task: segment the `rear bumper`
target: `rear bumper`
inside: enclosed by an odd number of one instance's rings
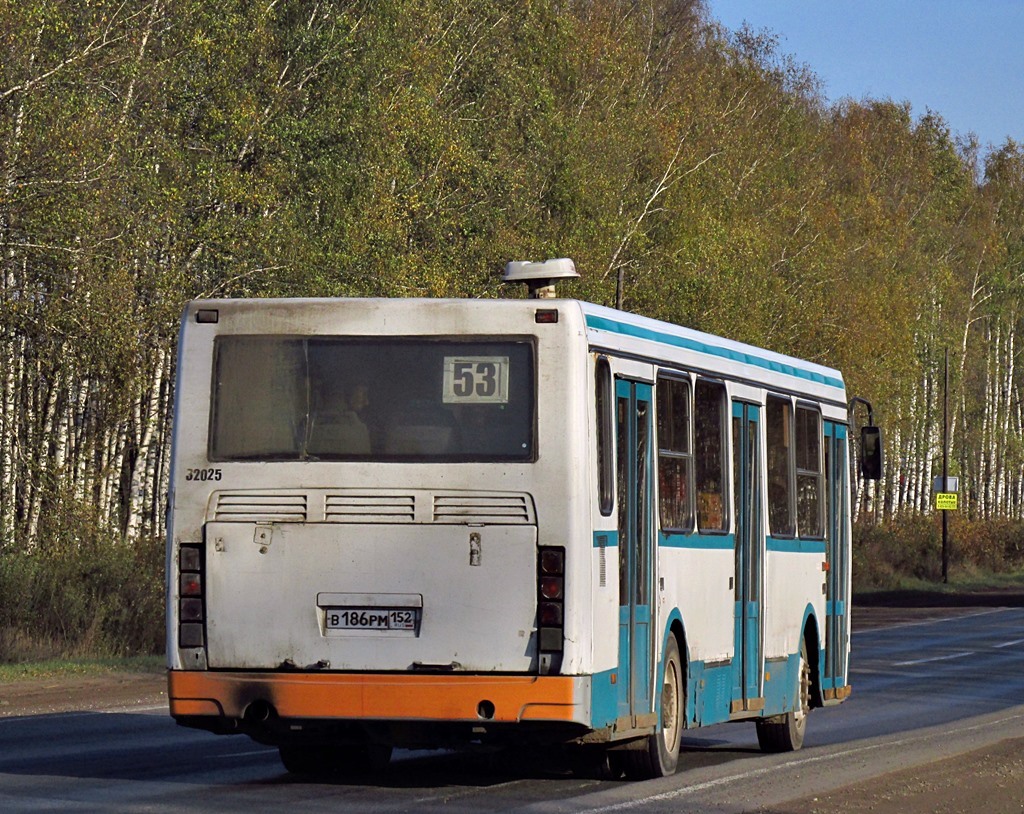
[[[548,722],[588,726],[590,721],[589,677],[301,673],[172,671],[168,675],[170,714],[178,719],[241,720],[253,705],[269,706],[278,718],[334,721],[494,723]]]

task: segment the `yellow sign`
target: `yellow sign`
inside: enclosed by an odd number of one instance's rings
[[[936,494],[936,509],[941,510],[958,510],[958,493],[940,492]]]

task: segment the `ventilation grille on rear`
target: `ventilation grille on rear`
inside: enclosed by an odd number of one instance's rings
[[[303,494],[251,493],[220,493],[217,498],[215,520],[223,522],[304,522],[307,518],[307,496]]]
[[[482,495],[435,495],[434,499],[433,518],[435,522],[445,523],[514,524],[533,524],[532,503],[523,495],[513,495],[490,496]]]
[[[304,492],[290,491],[218,492],[211,496],[211,510],[207,518],[220,522],[281,523],[395,524],[500,525],[536,525],[536,514],[532,498],[527,494],[461,492],[457,491],[344,489],[318,490]]]
[[[325,507],[325,520],[329,522],[350,523],[376,523],[415,522],[415,500],[414,495],[347,494],[330,494],[326,496]]]

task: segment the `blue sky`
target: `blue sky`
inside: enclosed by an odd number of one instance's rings
[[[955,135],[977,134],[984,154],[990,145],[1001,146],[1008,136],[1024,144],[1024,0],[708,0],[712,15],[728,28],[737,31],[746,21],[755,30],[769,29],[778,36],[781,51],[808,65],[822,81],[824,93],[831,103],[847,97],[859,100],[867,98],[910,102],[915,118],[931,109],[943,117]]]

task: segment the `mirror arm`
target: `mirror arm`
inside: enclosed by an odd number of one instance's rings
[[[867,408],[868,418],[868,426],[874,426],[873,415],[873,411],[871,403],[867,399],[857,396],[853,396],[849,402],[848,411],[852,416],[856,404],[862,404]]]

